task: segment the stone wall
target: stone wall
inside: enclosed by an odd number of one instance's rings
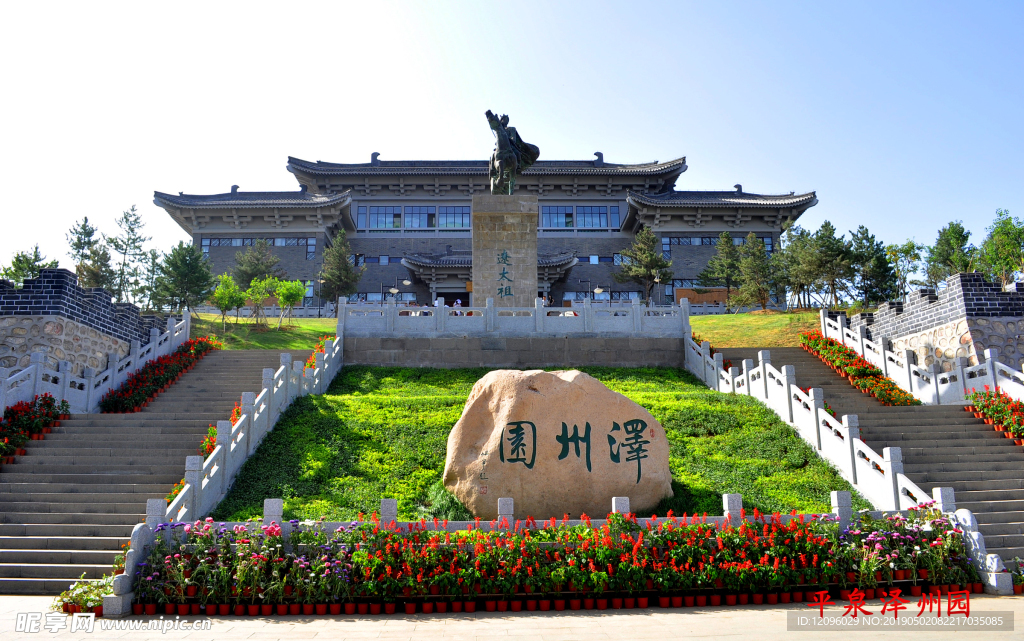
[[[481,194],[472,196],[472,276],[474,299],[477,303],[492,297],[497,307],[531,307],[537,295],[537,248],[538,200],[536,196],[517,196]]]
[[[485,338],[370,338],[346,337],[344,343],[345,365],[457,368],[479,367],[524,369],[554,367],[614,366],[619,367],[683,367],[683,339],[677,338]]]
[[[885,336],[891,349],[898,351],[909,349],[915,352],[918,366],[938,364],[943,371],[950,371],[956,358],[966,358],[970,365],[977,365],[985,349],[998,349],[1000,362],[1018,369],[1024,367],[1024,330],[1018,328],[1024,319],[1024,283],[1016,283],[1011,291],[1004,291],[1000,285],[986,281],[980,273],[956,274],[946,280],[946,287],[939,291],[924,289],[913,292],[902,302],[885,302],[876,312],[853,315],[848,323],[851,328],[865,327],[869,338],[875,341]]]
[[[82,375],[85,366],[101,370],[106,368],[109,353],[116,352],[119,358],[126,356],[130,348],[130,343],[99,332],[94,329],[58,316],[48,315],[44,316],[7,316],[0,319],[0,366],[17,371],[29,366],[31,353],[44,352],[51,367],[56,367],[59,361],[68,361],[72,363],[72,375]]]

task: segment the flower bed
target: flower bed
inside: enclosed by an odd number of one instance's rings
[[[691,333],[691,338],[693,342],[700,346],[704,340],[704,338],[694,332]],[[723,359],[723,367],[726,372],[732,367],[732,362],[728,359]],[[718,351],[709,342],[709,354],[713,357]]]
[[[318,353],[325,353],[326,342],[335,340],[336,336],[328,335],[324,335],[318,340],[313,349],[305,364],[305,368],[315,368],[316,364],[315,355]]]
[[[163,391],[189,370],[210,351],[221,348],[222,344],[214,339],[207,337],[199,337],[185,342],[171,354],[161,356],[148,362],[132,374],[116,389],[111,390],[104,395],[99,404],[103,413],[120,413],[137,412],[159,393]]]
[[[886,405],[895,406],[905,406],[922,405],[920,401],[901,388],[891,379],[883,375],[880,369],[863,358],[852,349],[833,339],[824,337],[819,330],[800,335],[800,344],[807,351],[815,355],[844,378],[848,378],[852,385],[876,398]]]
[[[984,419],[986,423],[992,425],[996,431],[1001,432],[1008,438],[1014,439],[1017,445],[1024,445],[1024,403],[1015,400],[1000,390],[991,391],[986,384],[983,391],[972,389],[967,398],[968,404],[964,409],[975,414],[975,418]]]
[[[786,524],[778,514],[767,517],[755,512],[753,521],[737,525],[708,523],[704,517],[672,517],[639,521],[632,515],[610,514],[605,525],[568,525],[565,521],[490,523],[497,531],[483,532],[476,527],[455,533],[433,531],[425,521],[401,529],[377,521],[345,523],[337,532],[327,534],[322,523],[302,524],[292,520],[291,551],[287,551],[281,527],[250,522],[229,527],[212,521],[161,525],[149,557],[134,570],[135,614],[297,614],[472,611],[479,607],[488,610],[547,610],[720,604],[771,603],[810,600],[816,592],[829,591],[836,597],[856,586],[871,596],[897,589],[917,596],[923,589],[958,590],[960,585],[977,592],[982,587],[965,551],[960,532],[938,513],[925,507],[906,518],[895,514],[875,521],[867,517],[841,533],[833,519],[793,518]],[[444,529],[448,523],[435,521],[434,526]]]
[[[43,440],[52,427],[60,425],[59,421],[68,417],[70,410],[67,400],[57,403],[51,394],[36,395],[32,402],[22,401],[4,409],[3,417],[0,421],[0,457],[4,462],[13,463],[14,455],[25,455],[23,445],[30,440]]]

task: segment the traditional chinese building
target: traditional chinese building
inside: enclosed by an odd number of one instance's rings
[[[306,305],[316,305],[316,287],[324,250],[340,230],[346,231],[356,264],[367,266],[353,300],[378,301],[396,286],[401,301],[429,304],[436,297],[483,305],[471,294],[471,197],[488,189],[487,161],[387,161],[374,152],[369,163],[312,162],[289,157],[287,167],[300,184],[297,192],[244,192],[234,186],[229,193],[209,195],[155,193],[155,203],[166,210],[210,260],[216,274],[232,270],[236,254],[261,237],[270,241],[288,278],[307,283]],[[597,152],[595,160],[540,160],[518,178],[516,190],[538,196],[538,296],[550,296],[556,304],[592,297],[601,300],[625,300],[641,297],[640,285],[616,283],[611,276],[641,226],[649,226],[661,240],[663,253],[673,261],[674,283],[665,283],[655,294],[656,303],[672,301],[674,288],[690,288],[713,254],[720,233],[727,230],[738,244],[752,231],[772,249],[777,245],[784,221],[795,219],[818,202],[815,193],[775,195],[747,194],[738,184],[732,191],[681,191],[675,186],[687,166],[685,158],[640,164],[609,163]]]

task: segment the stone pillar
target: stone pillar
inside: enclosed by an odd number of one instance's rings
[[[932,497],[935,502],[935,508],[943,513],[954,513],[958,510],[956,510],[954,489],[950,487],[934,487],[932,491]]]
[[[722,494],[723,502],[723,515],[728,518],[731,524],[738,527],[742,521],[741,511],[742,511],[742,494]]]
[[[537,248],[538,198],[531,195],[501,195],[480,194],[472,196],[472,279],[474,292],[486,298],[494,297],[496,307],[531,307],[537,295]]]
[[[611,511],[614,513],[630,514],[630,504],[629,497],[613,497],[612,502],[612,507]]]
[[[508,521],[510,528],[514,523],[515,518],[514,515],[514,498],[498,498],[498,519],[499,525],[503,518]]]
[[[392,522],[397,522],[397,499],[381,499],[381,506],[380,521],[382,525],[386,525]]]
[[[842,491],[833,491],[831,494],[832,513],[838,517],[840,533],[848,527],[852,519],[853,510],[852,509],[852,497],[850,492]]]

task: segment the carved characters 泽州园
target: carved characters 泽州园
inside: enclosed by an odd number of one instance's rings
[[[528,169],[539,158],[539,148],[522,140],[515,128],[508,126],[509,119],[507,115],[497,116],[489,110],[485,114],[496,139],[495,147],[489,163],[489,175],[492,195],[510,195],[514,192],[516,175]]]

